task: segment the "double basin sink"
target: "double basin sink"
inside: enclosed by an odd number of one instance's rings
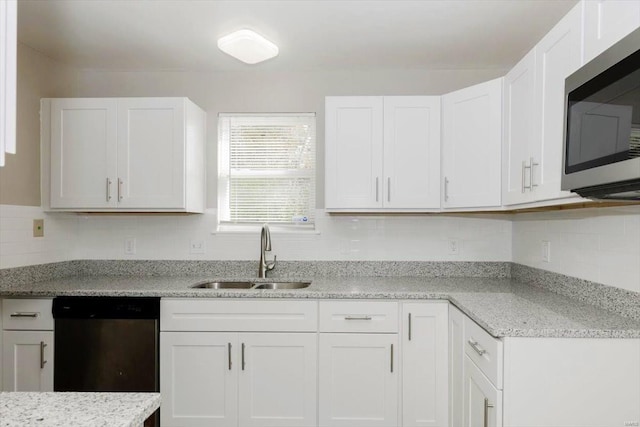
[[[307,288],[312,282],[261,282],[239,281],[206,281],[191,286],[191,288],[220,290],[225,289],[245,289],[268,290],[288,289],[286,290]]]

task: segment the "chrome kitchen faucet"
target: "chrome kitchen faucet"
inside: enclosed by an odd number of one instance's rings
[[[269,271],[274,269],[276,264],[276,258],[275,254],[272,264],[267,262],[265,256],[265,252],[271,252],[271,244],[270,231],[268,225],[264,224],[261,231],[261,235],[260,258],[259,263],[258,278],[266,278],[266,273]]]

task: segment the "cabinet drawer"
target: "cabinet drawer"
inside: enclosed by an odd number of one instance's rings
[[[398,332],[398,304],[394,302],[370,302],[320,301],[320,332],[361,332],[384,333],[394,333]]]
[[[480,369],[498,389],[502,389],[503,378],[503,345],[502,341],[493,337],[469,318],[465,318],[465,323],[464,327],[465,333],[465,352],[468,356]]]
[[[280,300],[276,301],[234,300],[212,299],[161,299],[161,331],[232,331],[241,332],[245,331],[264,332],[280,331],[291,332],[317,332],[317,301]]]
[[[2,325],[4,330],[54,330],[54,322],[52,314],[52,299],[4,299],[2,302]]]

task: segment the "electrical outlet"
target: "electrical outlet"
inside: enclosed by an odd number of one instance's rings
[[[193,254],[205,254],[206,250],[206,246],[204,240],[191,240],[190,243],[190,253]]]
[[[449,239],[447,245],[448,250],[448,254],[452,255],[456,255],[459,254],[459,240],[457,239]]]
[[[42,219],[34,219],[33,222],[33,237],[44,237],[44,220]]]
[[[132,255],[136,253],[136,239],[132,237],[130,237],[125,239],[125,254],[130,255]]]
[[[543,262],[549,263],[551,259],[551,245],[550,241],[543,240],[542,243],[542,258]]]

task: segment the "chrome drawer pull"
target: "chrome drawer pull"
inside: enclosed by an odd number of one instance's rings
[[[10,317],[17,318],[37,318],[39,315],[39,313],[35,312],[17,312],[10,314]]]
[[[230,343],[228,343],[228,369],[231,370],[232,368],[232,344]]]
[[[372,317],[370,316],[345,316],[344,320],[366,320],[364,321],[372,320]]]
[[[489,408],[493,408],[495,406],[494,405],[489,403],[489,399],[485,397],[484,402],[484,427],[489,427],[489,416],[488,411],[489,413]]]
[[[478,355],[482,356],[488,352],[479,346],[477,342],[470,339],[468,342],[471,346],[478,354]]]
[[[47,344],[42,341],[40,343],[40,369],[44,369],[44,365],[48,362],[44,359],[44,350],[47,345]]]

